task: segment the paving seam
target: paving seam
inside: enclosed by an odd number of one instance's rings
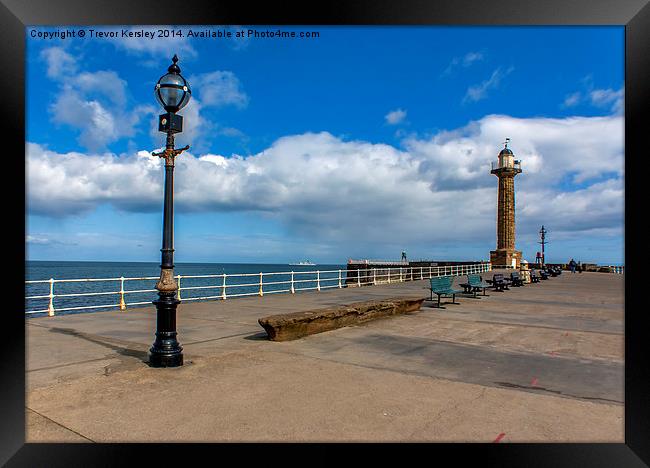
[[[246,332],[244,333],[236,334],[210,339],[196,341],[188,342],[190,341],[185,341],[181,344],[184,346],[189,346],[189,345],[205,343],[230,338],[242,336],[248,336],[252,334],[254,335],[260,333],[250,332]]]
[[[505,354],[524,355],[528,355],[538,357],[547,357],[545,352],[538,353],[526,350],[511,350],[483,343],[473,343],[461,341],[454,341],[429,337],[425,336],[402,334],[395,332],[387,332],[386,335],[396,336],[403,338],[414,338],[426,340],[434,342],[448,343],[454,345],[460,345],[478,348],[488,348],[496,350]],[[597,363],[604,361],[614,364],[623,364],[624,360],[590,357],[577,356],[559,355],[559,354],[550,359],[584,360],[591,361]],[[354,325],[349,328],[362,328],[362,326]]]
[[[544,393],[533,391],[525,393],[542,394],[547,396],[580,401],[587,400],[596,404],[600,404],[611,405],[613,401],[618,404],[624,405],[624,402],[619,402],[616,400],[611,400],[595,397],[584,397],[548,390],[541,387],[529,387],[513,384],[505,383],[508,385],[491,385],[437,377],[415,371],[399,371],[394,369],[376,366],[345,362],[320,357],[310,356],[284,350],[276,350],[275,352],[283,353],[289,355],[333,363],[341,365],[347,365],[366,369],[379,370],[404,375],[409,375],[427,378],[431,380],[460,383],[468,385],[473,385],[486,388],[495,388],[505,390],[512,390],[517,391],[517,388],[539,390],[549,393]],[[607,401],[607,403],[598,403],[593,400]]]
[[[64,367],[93,362],[112,359],[118,359],[109,355],[104,357],[75,362],[70,363],[51,366],[34,369],[27,370],[26,373],[35,372],[46,370],[50,370],[59,368]]]
[[[25,408],[31,411],[45,419],[81,437],[93,443],[97,443],[95,441],[89,438],[78,432],[73,430],[66,426],[46,416],[31,408],[27,407]]]
[[[248,326],[252,326],[252,324],[250,323],[240,322],[231,320],[224,318],[208,318],[198,317],[194,316],[194,317],[185,316],[182,318],[186,318],[192,320],[198,320],[213,321],[239,325]],[[182,331],[182,327],[183,326],[177,328],[180,334]]]
[[[459,318],[443,317],[439,317],[439,319],[444,320],[455,320],[470,323],[477,323],[494,324],[510,326],[515,326],[523,328],[539,328],[555,330],[561,330],[568,331],[566,330],[577,331],[582,333],[599,334],[614,335],[619,336],[623,336],[626,334],[617,332],[599,331],[593,331],[585,330],[574,328],[562,328],[540,325],[535,325],[518,322],[503,322],[497,321],[475,320]]]
[[[133,341],[124,340],[119,338],[114,338],[102,335],[77,331],[76,329],[56,327],[51,328],[47,327],[50,332],[62,334],[94,343],[101,346],[110,347],[111,345],[116,346],[120,345],[132,350],[139,351],[138,347],[148,347],[148,345]],[[72,330],[72,332],[68,332],[68,330]]]

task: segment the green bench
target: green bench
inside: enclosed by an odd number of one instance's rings
[[[452,295],[452,303],[457,304],[455,301],[455,295],[463,291],[456,289],[452,288],[453,276],[441,276],[439,277],[434,277],[430,279],[431,300],[433,300],[433,294],[435,293],[438,297],[438,303],[437,308],[445,308],[440,306],[440,300],[442,295]]]
[[[467,275],[467,282],[459,284],[464,288],[464,292],[469,293],[473,293],[474,297],[477,298],[477,292],[482,290],[482,296],[487,296],[484,289],[491,287],[489,283],[482,281],[481,275],[475,274]]]

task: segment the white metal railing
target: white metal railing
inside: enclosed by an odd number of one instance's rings
[[[429,267],[400,267],[303,271],[201,275],[175,275],[178,286],[178,298],[183,301],[206,300],[251,296],[263,296],[267,294],[284,293],[313,290],[320,291],[325,289],[397,283],[427,279],[438,276],[456,276],[481,273],[493,270],[491,264],[487,262],[473,264]],[[129,295],[158,292],[155,288],[137,289],[127,289],[126,282],[158,281],[158,276],[145,277],[70,279],[27,280],[25,285],[47,284],[49,294],[25,296],[26,301],[47,300],[47,307],[24,311],[28,315],[42,313],[54,316],[56,312],[91,309],[116,308],[123,311],[129,306],[151,304],[151,300],[128,302]],[[118,283],[114,290],[104,291],[55,293],[55,284],[80,283]],[[55,306],[55,298],[88,298],[98,296],[115,296],[117,303],[67,306]],[[187,280],[201,279],[214,283],[195,286],[187,285]],[[191,291],[197,291],[199,295],[191,296],[186,294]]]

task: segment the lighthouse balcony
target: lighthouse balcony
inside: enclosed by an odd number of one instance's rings
[[[502,171],[506,172],[510,170],[514,172],[522,172],[521,167],[521,161],[515,160],[516,161],[499,162],[491,161],[491,171]]]

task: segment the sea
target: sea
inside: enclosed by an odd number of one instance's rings
[[[129,278],[156,277],[148,280],[129,280],[124,282],[126,308],[149,306],[157,297],[157,292],[153,290],[160,272],[159,262],[100,262],[78,261],[27,261],[25,268],[25,281],[56,279],[103,279],[118,278],[118,280],[54,283],[54,306],[56,315],[116,310],[120,300],[120,277]],[[310,290],[317,287],[317,271],[319,271],[321,287],[338,285],[338,269],[342,270],[342,277],[344,281],[346,265],[322,264],[311,266],[279,264],[229,263],[175,263],[174,273],[181,276],[226,275],[226,295],[234,299],[240,294],[259,294],[259,273],[283,273],[285,274],[263,275],[263,293],[272,293],[290,289],[290,284],[282,283],[291,280],[290,271],[294,271],[294,286],[299,294],[301,289]],[[198,286],[202,289],[181,290],[181,301],[196,302],[193,298],[222,295],[223,277],[209,278],[181,278],[181,288]],[[30,299],[31,296],[49,296],[50,283],[25,283],[25,306],[26,318],[47,315],[49,297]],[[228,276],[237,274],[255,274],[255,276]],[[74,308],[96,306],[90,309],[76,309]],[[74,296],[77,294],[90,294],[85,296]],[[142,302],[146,304],[130,305]]]

